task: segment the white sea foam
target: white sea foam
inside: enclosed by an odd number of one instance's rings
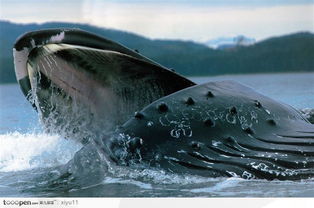
[[[215,178],[205,177],[198,176],[185,174],[178,174],[166,172],[164,170],[156,169],[146,169],[142,170],[130,169],[123,167],[116,167],[115,172],[115,176],[120,178],[124,178],[127,177],[127,178],[132,180],[146,182],[161,185],[171,185],[176,184],[185,185],[211,182],[216,180]]]
[[[130,179],[114,178],[110,177],[106,177],[103,182],[105,184],[113,184],[111,183],[116,184],[114,183],[123,184],[132,184],[139,187],[143,189],[152,189],[152,185],[148,183],[145,183],[138,181]]]
[[[80,149],[81,146],[82,145],[74,141],[64,139],[59,136],[55,135],[50,135],[43,133],[30,133],[24,134],[17,132],[2,134],[0,136],[0,172],[17,171],[25,170],[29,169],[47,167],[51,167],[59,165],[64,164],[70,160],[76,152]]]
[[[233,187],[238,184],[238,183],[243,181],[245,179],[237,178],[229,178],[225,180],[216,184],[215,185],[210,187],[206,187],[195,189],[190,190],[191,192],[198,193],[203,193],[201,192],[207,193],[205,192],[209,193],[214,192],[221,191],[227,188]]]

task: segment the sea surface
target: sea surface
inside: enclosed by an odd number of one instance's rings
[[[56,168],[68,162],[82,146],[71,139],[65,139],[56,134],[52,135],[44,132],[38,119],[37,114],[22,94],[17,84],[2,84],[0,88],[0,197],[51,196],[67,197],[82,196],[123,197],[288,197],[292,196],[301,197],[314,197],[314,179],[310,179],[298,181],[286,181],[248,180],[237,178],[208,178],[191,175],[182,175],[170,174],[163,171],[154,169],[138,170],[125,167],[119,167],[112,173],[105,173],[105,179],[100,183],[79,188],[57,187],[51,186],[44,188],[51,178],[58,174]],[[290,105],[298,109],[309,108],[314,108],[314,73],[286,73],[280,74],[232,75],[209,77],[190,77],[194,82],[201,83],[219,80],[234,80],[246,85],[267,96]]]

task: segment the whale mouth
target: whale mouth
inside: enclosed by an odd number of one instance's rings
[[[41,30],[37,31],[29,32],[19,37],[14,46],[13,50],[15,70],[17,80],[21,86],[23,92],[26,96],[31,89],[29,80],[28,76],[27,64],[28,56],[32,50],[45,45],[50,44],[57,44],[61,43],[79,46],[83,46],[103,50],[110,50],[119,52],[154,64],[159,65],[158,64],[147,58],[125,47],[111,41],[90,33],[81,30],[75,29],[49,29],[45,30]]]
[[[44,121],[48,119],[47,125],[53,125],[51,129],[65,128],[63,123],[78,122],[90,123],[87,128],[92,128],[94,132],[106,130],[110,131],[127,120],[137,111],[156,100],[177,91],[195,85],[193,82],[173,72],[136,52],[109,40],[100,37],[80,30],[66,29],[55,29],[32,32],[23,35],[16,43],[13,49],[14,53],[15,69],[17,80],[24,94],[37,110]]]

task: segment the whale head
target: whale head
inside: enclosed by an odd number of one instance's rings
[[[64,132],[68,135],[77,134],[84,135],[84,132],[93,132],[93,134],[101,134],[105,131],[110,131],[130,118],[134,113],[150,103],[162,97],[195,84],[189,80],[171,71],[136,52],[107,39],[77,29],[53,29],[27,33],[18,39],[14,47],[14,56],[16,77],[24,94],[39,113],[44,125],[49,131]]]

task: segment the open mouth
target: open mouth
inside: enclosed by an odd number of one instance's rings
[[[93,122],[111,129],[124,122],[137,111],[156,100],[177,91],[195,85],[193,82],[173,72],[136,52],[109,40],[80,30],[66,29],[53,29],[27,33],[18,39],[14,47],[14,56],[16,77],[24,94],[41,114],[42,118],[49,118],[53,114],[64,114],[68,121],[72,117],[77,119],[78,110],[82,115],[82,109],[86,109],[85,118],[90,116]],[[61,124],[61,121],[56,123]]]

